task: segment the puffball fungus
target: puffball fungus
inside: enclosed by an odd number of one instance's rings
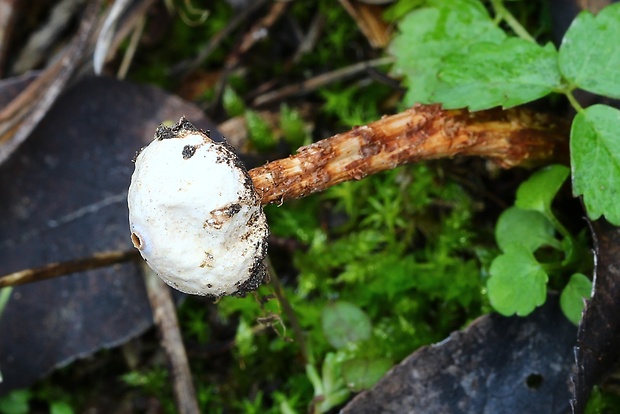
[[[177,124],[171,127],[160,125],[155,134],[154,140],[137,155],[128,195],[129,217],[132,242],[150,267],[169,285],[185,293],[217,297],[225,295],[242,295],[257,288],[265,277],[264,259],[267,251],[268,226],[261,204],[248,173],[230,145],[210,140],[208,133],[195,127],[182,117]]]

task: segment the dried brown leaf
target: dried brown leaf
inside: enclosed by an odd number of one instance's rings
[[[99,252],[131,250],[125,195],[133,168],[131,161],[137,149],[151,141],[157,125],[166,119],[175,120],[184,114],[205,130],[211,127],[198,108],[152,87],[140,86],[107,78],[91,78],[80,82],[59,99],[33,133],[8,162],[0,167],[0,274],[57,262],[80,259]],[[55,367],[103,348],[117,345],[142,332],[152,324],[150,308],[136,262],[131,262],[60,278],[15,287],[0,320],[0,367],[3,377],[0,394],[15,388],[26,386]]]

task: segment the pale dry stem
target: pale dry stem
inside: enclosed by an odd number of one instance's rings
[[[439,105],[417,105],[410,109],[320,141],[299,149],[297,154],[271,162],[248,171],[263,204],[280,203],[286,200],[300,198],[348,180],[358,180],[370,175],[405,164],[418,161],[459,156],[479,156],[487,158],[504,168],[539,165],[555,161],[563,162],[567,160],[568,127],[566,123],[545,114],[536,113],[522,108],[469,112],[465,110],[443,110]]]

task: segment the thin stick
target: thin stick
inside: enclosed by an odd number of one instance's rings
[[[293,63],[298,63],[302,56],[308,53],[313,49],[317,42],[326,22],[326,18],[324,14],[319,12],[314,15],[309,28],[298,47],[292,60]]]
[[[438,105],[418,105],[397,115],[388,116],[365,126],[356,127],[349,131],[298,149],[298,153],[285,159],[278,160],[248,171],[263,204],[280,203],[286,200],[300,198],[348,180],[359,180],[367,176],[405,164],[424,160],[453,157],[461,155],[485,157],[505,168],[540,165],[554,160],[566,161],[568,128],[565,123],[550,116],[519,108],[507,110],[493,110],[470,113],[465,110],[444,110]]]
[[[101,75],[104,67],[110,46],[114,38],[116,25],[125,10],[129,7],[131,0],[118,0],[113,3],[108,12],[98,36],[94,51],[93,62],[94,71],[96,75]]]
[[[227,58],[221,74],[220,75],[214,89],[214,98],[209,106],[209,111],[212,111],[213,108],[220,103],[222,98],[225,87],[228,82],[229,74],[238,66],[242,56],[262,39],[268,36],[268,31],[271,27],[284,13],[289,6],[289,2],[278,2],[273,3],[267,15],[260,19],[243,37],[240,43],[235,49]]]
[[[77,272],[81,272],[133,260],[137,260],[140,256],[137,250],[133,250],[127,251],[121,251],[101,253],[94,254],[92,257],[70,261],[57,263],[53,263],[37,268],[27,269],[16,272],[0,277],[0,288],[20,285],[28,283],[41,281]]]
[[[371,46],[376,49],[384,48],[390,40],[390,27],[381,17],[383,7],[376,4],[367,4],[359,2],[352,4],[350,0],[339,0],[339,2],[355,22],[362,33],[367,39]]]
[[[319,88],[327,84],[348,78],[368,70],[368,69],[389,64],[393,62],[393,57],[382,57],[375,59],[357,63],[326,73],[317,76],[297,84],[288,85],[274,91],[268,92],[255,98],[252,103],[253,108],[279,101],[291,96],[310,92]]]
[[[146,289],[153,313],[153,317],[159,331],[161,344],[165,350],[171,369],[173,386],[178,412],[184,414],[196,414],[200,413],[186,351],[182,339],[177,317],[176,309],[169,288],[146,264],[142,262]]]
[[[299,346],[304,365],[309,362],[309,355],[304,335],[296,314],[292,306],[288,300],[285,293],[281,282],[278,277],[277,273],[273,267],[271,260],[267,259],[268,272],[271,282],[274,287],[274,292],[284,311],[288,318],[293,330],[297,342]]]
[[[244,36],[236,52],[230,57],[231,61],[227,62],[227,66],[232,67],[237,66],[240,56],[246,53],[256,44],[262,39],[268,36],[268,31],[282,16],[291,3],[287,1],[277,1],[271,5],[270,9],[267,14],[256,23],[252,27]]]
[[[185,77],[197,68],[214,52],[221,43],[224,40],[245,20],[254,12],[264,5],[268,0],[257,0],[257,1],[250,3],[249,6],[245,7],[229,21],[227,25],[219,32],[212,37],[206,47],[200,51],[196,57],[191,62],[183,62],[172,69],[171,74],[176,76]]]
[[[117,78],[121,80],[125,79],[127,73],[135,55],[140,39],[141,38],[146,24],[146,20],[145,16],[142,16],[134,29],[129,41],[128,46],[124,55],[117,73]]]
[[[58,60],[45,70],[42,75],[25,88],[13,101],[0,111],[0,164],[6,160],[23,141],[28,137],[30,133],[42,119],[66,85],[85,51],[87,47],[89,38],[95,26],[95,21],[100,4],[100,0],[89,3],[86,7],[79,29],[68,48]]]
[[[18,0],[0,0],[0,9],[3,13],[0,13],[0,78],[4,78],[4,69],[12,39],[15,31],[16,21],[17,23],[20,5]]]

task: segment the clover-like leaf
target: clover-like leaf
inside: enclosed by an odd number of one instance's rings
[[[584,299],[591,297],[592,281],[584,275],[580,273],[574,273],[571,277],[568,283],[563,290],[560,297],[560,305],[563,312],[570,321],[578,326],[584,306]]]
[[[445,108],[455,108],[468,107],[472,110],[480,110],[498,106],[508,108],[538,99],[560,87],[561,78],[557,61],[557,51],[551,43],[543,47],[521,38],[507,38],[502,43],[480,42],[447,57],[443,62],[438,75],[440,81],[437,85],[435,93],[431,94],[431,100],[442,103]]]
[[[508,316],[515,314],[522,316],[528,315],[538,306],[542,305],[546,299],[546,286],[548,279],[548,275],[528,248],[519,244],[513,244],[506,247],[505,253],[495,258],[490,267],[491,276],[487,283],[488,294],[491,304],[496,311],[503,315]]]
[[[581,12],[573,22],[564,37],[559,52],[559,63],[560,69],[565,78],[578,87],[597,94],[616,98],[620,98],[620,47],[620,4],[614,4],[604,8],[596,17],[587,11]]]
[[[342,348],[348,344],[364,340],[369,338],[371,333],[371,322],[367,315],[358,307],[351,303],[339,301],[330,304],[324,307],[321,317],[322,329],[330,344],[336,348]]]
[[[596,221],[603,214],[609,222],[620,226],[620,110],[604,105],[593,105],[578,113],[573,122],[571,130],[570,148],[573,182],[573,192],[575,196],[583,195],[583,199],[589,218]]]
[[[554,227],[547,217],[538,211],[530,210],[525,210],[515,207],[511,207],[503,212],[498,219],[495,230],[495,235],[498,246],[504,251],[512,244],[520,244],[526,247],[529,251],[533,252],[543,245],[547,245],[562,249],[560,242],[554,236]]]
[[[517,191],[515,205],[521,209],[538,211],[544,214],[549,218],[552,219],[551,206],[552,201],[570,173],[569,168],[562,165],[556,164],[544,168],[536,172],[520,185]]]
[[[437,69],[442,60],[449,55],[464,50],[472,43],[484,41],[497,43],[502,41],[506,36],[502,30],[497,27],[482,4],[478,1],[466,0],[456,0],[449,2],[430,2],[433,7],[423,8],[410,13],[399,24],[399,32],[391,42],[389,52],[397,58],[392,70],[398,75],[404,75],[408,91],[404,99],[405,105],[411,105],[417,102],[422,103],[431,103],[431,97],[437,82]]]

